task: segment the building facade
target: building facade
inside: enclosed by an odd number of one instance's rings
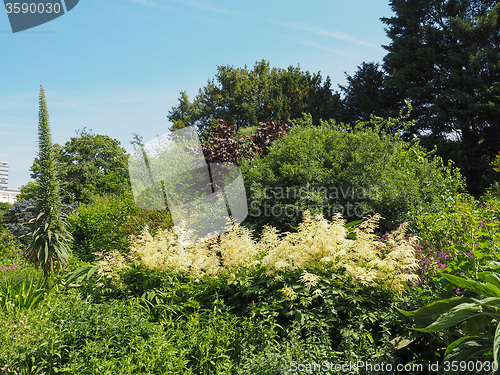
[[[8,162],[4,162],[0,161],[0,191],[8,188]]]
[[[21,192],[20,190],[8,189],[3,189],[5,190],[0,190],[0,203],[7,203],[12,204],[16,203],[17,199],[17,197]]]

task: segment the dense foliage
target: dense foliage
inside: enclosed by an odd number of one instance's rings
[[[303,72],[299,67],[290,67],[286,69],[276,68],[271,68],[268,62],[264,60],[255,64],[253,69],[243,68],[236,68],[226,65],[218,66],[216,76],[204,88],[200,89],[198,94],[191,103],[185,92],[181,92],[178,105],[172,108],[168,116],[173,125],[173,131],[187,126],[196,125],[200,129],[207,129],[215,121],[221,119],[230,124],[234,124],[236,128],[251,126],[256,126],[261,122],[285,122],[301,116],[303,112],[310,113],[315,120],[334,118],[339,106],[339,96],[331,91],[329,77],[323,83],[320,73]]]
[[[380,213],[384,218],[383,229],[394,228],[402,222],[423,213],[438,212],[453,201],[454,197],[461,188],[460,173],[437,157],[432,156],[416,143],[404,143],[397,134],[386,134],[375,121],[366,127],[347,128],[342,124],[324,123],[320,126],[312,126],[311,117],[306,117],[291,128],[289,135],[278,141],[266,156],[242,163],[248,194],[250,220],[260,224],[270,223],[287,230],[297,225],[306,209],[331,217],[336,213],[340,213],[350,220],[358,219],[370,214]]]
[[[0,310],[0,320],[8,322],[0,336],[0,342],[5,348],[0,354],[0,362],[17,372],[52,373],[63,371],[74,373],[128,373],[132,369],[141,373],[218,374],[278,374],[289,368],[292,360],[314,361],[327,360],[333,361],[368,360],[376,354],[380,361],[401,362],[394,355],[396,345],[405,333],[398,321],[396,307],[413,307],[401,297],[400,284],[412,276],[401,271],[415,265],[412,253],[413,240],[404,239],[402,229],[384,242],[372,234],[376,220],[371,220],[363,225],[346,227],[341,219],[329,222],[321,218],[311,218],[302,225],[300,237],[279,239],[272,230],[257,243],[243,227],[236,227],[213,245],[212,254],[222,253],[223,261],[221,271],[203,276],[195,273],[196,265],[184,267],[185,263],[199,258],[182,258],[181,253],[189,254],[190,250],[177,243],[178,262],[163,263],[169,255],[166,244],[176,242],[176,234],[162,231],[136,238],[133,253],[140,258],[136,262],[127,256],[102,257],[95,266],[89,265],[73,271],[46,294],[38,295],[36,287],[29,295],[37,301],[36,305],[20,304]],[[334,260],[355,243],[356,251],[342,267]],[[302,264],[294,264],[288,245],[293,243],[304,255]],[[12,285],[17,271],[9,269],[0,275]],[[251,247],[261,246],[264,258],[255,255]],[[322,248],[322,243],[332,243],[329,249]],[[333,244],[336,240],[343,243],[338,249]],[[349,239],[349,233],[355,233],[358,239]],[[280,348],[284,350],[280,357],[277,352]]]
[[[470,196],[464,195],[457,197],[455,203],[440,212],[421,216],[415,221],[412,229],[420,236],[420,245],[418,252],[422,260],[422,280],[425,281],[427,277],[438,275],[440,271],[460,275],[465,275],[469,277],[477,277],[479,272],[492,261],[500,261],[500,254],[497,253],[500,248],[500,200],[498,195],[489,193],[480,200],[476,200]]]
[[[170,227],[172,223],[169,213],[165,211],[148,211],[140,209],[136,206],[130,193],[116,196],[105,196],[96,198],[94,203],[86,205],[80,205],[68,218],[68,229],[74,238],[72,249],[75,256],[84,261],[92,261],[96,259],[96,253],[106,253],[112,251],[128,252],[129,243],[129,235],[138,234],[145,228],[153,230]]]
[[[117,140],[105,135],[93,134],[84,129],[78,132],[78,136],[70,139],[64,146],[54,145],[54,165],[60,186],[60,193],[63,203],[69,204],[90,203],[95,195],[120,194],[131,189],[128,174],[128,158],[125,150]],[[37,183],[32,181],[23,187],[20,199],[30,199],[36,195]],[[36,158],[31,169],[32,173],[32,178],[37,179],[42,171],[40,160]]]
[[[228,125],[222,120],[220,120],[211,126],[202,141],[203,154],[207,162],[212,163],[214,162],[239,164],[242,158],[251,159],[258,155],[264,155],[268,153],[271,146],[282,136],[286,135],[289,126],[285,124],[267,123],[262,123],[257,127],[252,128],[252,134],[238,136],[234,125]]]
[[[384,67],[387,73],[386,84],[394,103],[402,104],[402,98],[411,99],[415,110],[413,114],[418,121],[413,129],[420,132],[430,131],[431,142],[440,144],[443,155],[454,159],[468,179],[469,188],[475,195],[484,190],[492,180],[488,164],[498,151],[500,118],[500,71],[498,60],[500,49],[500,3],[490,0],[412,1],[394,0],[389,3],[396,15],[382,20],[388,25],[388,32],[391,42],[387,47],[388,53],[384,60]]]
[[[384,19],[391,42],[383,65],[363,63],[342,88],[344,98],[331,91],[329,79],[292,67],[285,69],[271,68],[266,61],[256,63],[253,69],[218,66],[216,77],[190,102],[185,92],[169,114],[174,130],[196,124],[207,163],[236,163],[242,170],[248,195],[249,217],[241,225],[228,225],[228,232],[192,245],[181,225],[173,227],[169,212],[138,209],[130,193],[126,152],[115,139],[82,131],[63,146],[52,145],[43,88],[40,95],[40,153],[31,170],[36,181],[26,185],[17,204],[0,206],[0,374],[254,374],[313,373],[346,373],[393,374],[396,364],[411,365],[405,374],[432,373],[428,364],[439,364],[440,373],[493,374],[492,362],[500,357],[500,183],[498,62],[500,5],[492,0],[390,0],[395,17]],[[63,213],[68,212],[67,228],[75,240],[65,254]],[[45,270],[40,276],[23,255],[29,244],[28,256]],[[56,264],[67,266],[67,273],[47,276]],[[407,98],[414,108],[403,116]],[[468,178],[468,191],[464,190],[462,171]],[[337,365],[351,364],[346,372]]]
[[[337,120],[349,123],[356,123],[359,121],[368,121],[372,115],[383,116],[390,114],[388,110],[390,106],[389,98],[385,91],[384,85],[385,73],[379,64],[363,62],[353,76],[346,75],[347,85],[340,87],[343,96],[341,101],[342,105]]]

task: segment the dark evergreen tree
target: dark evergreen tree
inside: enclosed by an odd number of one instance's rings
[[[387,101],[384,89],[384,81],[385,75],[379,64],[363,62],[353,76],[346,75],[348,85],[339,87],[343,93],[341,114],[339,120],[343,122],[352,124],[361,121],[369,121],[371,115],[381,116],[385,117],[387,114],[386,108],[390,105]]]
[[[390,95],[394,113],[403,103],[404,99],[411,100],[414,110],[411,116],[418,120],[410,131],[419,133],[430,148],[436,145],[443,156],[454,159],[467,178],[469,190],[478,195],[491,181],[489,164],[500,147],[500,3],[492,0],[391,0],[390,4],[396,16],[382,19],[388,26],[387,33],[392,42],[385,48],[389,51],[384,60],[384,68],[388,75],[385,81],[386,90]]]

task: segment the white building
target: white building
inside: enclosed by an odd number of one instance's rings
[[[5,203],[14,204],[17,200],[17,195],[19,195],[21,191],[20,190],[8,189],[3,189],[5,190],[0,190],[0,203]]]
[[[4,162],[0,161],[0,191],[8,188],[8,162]]]

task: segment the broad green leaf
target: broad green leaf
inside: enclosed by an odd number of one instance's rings
[[[477,342],[477,340],[481,338],[478,336],[465,336],[467,337],[462,337],[449,344],[446,350],[444,355],[445,357],[451,354],[451,352],[461,345],[466,342],[473,341]]]
[[[473,336],[478,335],[485,331],[486,327],[491,323],[492,318],[486,314],[482,314],[477,316],[469,318],[465,323],[464,325],[464,329],[467,333],[468,335]]]
[[[472,302],[472,299],[467,299],[463,297],[456,297],[454,298],[446,299],[434,302],[428,305],[417,310],[411,311],[405,311],[398,309],[397,310],[404,315],[410,317],[414,319],[423,319],[431,317],[435,315],[443,313],[451,309],[456,306],[461,304],[465,302]]]
[[[481,283],[473,280],[469,280],[453,275],[447,274],[443,274],[443,277],[455,285],[461,288],[470,290],[483,295],[489,296],[500,297],[500,288],[499,288],[493,284],[489,283]]]
[[[497,273],[493,272],[489,272],[484,276],[484,280],[494,285],[499,288],[500,288],[500,277]]]
[[[491,269],[495,270],[500,269],[500,262],[494,261],[492,261],[488,263],[488,264],[485,268]],[[500,254],[498,253],[496,253],[495,256],[500,257]]]
[[[451,362],[455,361],[462,362],[466,362],[476,358],[481,357],[485,353],[491,350],[491,341],[486,340],[484,339],[478,338],[474,340],[465,340],[457,345],[456,345],[454,349],[449,351],[449,353],[445,356],[444,360]],[[456,375],[458,372],[450,370],[451,371],[444,372],[445,375]],[[455,343],[449,344],[451,345],[456,344]]]
[[[416,328],[415,330],[426,333],[438,331],[455,325],[474,316],[476,316],[483,313],[482,308],[479,303],[462,303],[448,311],[439,316],[435,321],[428,326],[424,328]]]

